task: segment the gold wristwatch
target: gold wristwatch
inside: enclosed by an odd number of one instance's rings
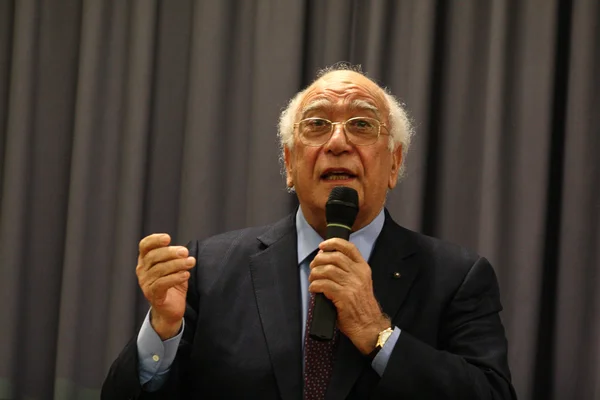
[[[394,330],[394,326],[392,326],[382,331],[378,334],[378,337],[376,345],[374,350],[369,354],[369,358],[372,360],[375,358],[378,353],[383,347],[393,332]]]

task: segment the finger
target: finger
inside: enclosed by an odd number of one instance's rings
[[[160,278],[155,281],[149,286],[150,298],[151,303],[161,306],[166,298],[167,291],[171,288],[175,286],[183,283],[189,279],[190,275],[189,271],[183,271],[177,273],[171,274]]]
[[[345,271],[337,267],[336,265],[329,264],[327,265],[321,265],[316,267],[311,270],[309,277],[309,282],[312,282],[316,280],[325,279],[331,280],[343,286],[348,280],[348,273]]]
[[[181,259],[171,260],[156,264],[146,272],[147,279],[155,280],[161,277],[169,275],[178,272],[182,271],[186,271],[194,267],[196,263],[195,257],[186,257],[188,258]]]
[[[348,257],[355,262],[360,262],[365,261],[360,253],[360,252],[354,244],[348,241],[338,238],[333,238],[324,241],[319,244],[319,249],[325,252],[338,251],[344,254]]]
[[[156,248],[163,247],[167,246],[171,240],[170,235],[162,233],[157,234],[152,234],[145,237],[139,242],[139,254],[142,259],[149,251],[150,251]]]
[[[350,264],[354,262],[347,256],[345,254],[338,251],[331,251],[325,252],[321,251],[315,256],[313,260],[310,264],[311,269],[321,265],[333,264],[345,271],[350,272],[351,268]]]
[[[342,291],[343,287],[337,283],[330,280],[324,279],[319,279],[321,280],[316,280],[311,283],[308,288],[311,293],[322,293],[330,300],[334,301],[338,297],[340,292]]]
[[[169,246],[151,250],[146,255],[142,260],[142,262],[147,268],[151,268],[156,264],[167,261],[177,259],[183,259],[188,257],[189,253],[188,249],[183,246]]]

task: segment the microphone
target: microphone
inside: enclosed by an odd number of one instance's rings
[[[358,203],[358,194],[356,190],[348,187],[339,186],[333,188],[326,204],[326,218],[327,224],[326,239],[335,238],[349,239],[350,232],[359,210]],[[315,302],[313,310],[313,317],[310,329],[310,336],[314,339],[322,341],[327,341],[333,339],[337,315],[337,311],[333,303],[322,293],[317,293],[315,297]]]

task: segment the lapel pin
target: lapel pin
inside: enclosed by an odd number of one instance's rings
[[[394,279],[398,279],[401,278],[401,273],[399,272],[395,272],[392,274],[392,278]]]

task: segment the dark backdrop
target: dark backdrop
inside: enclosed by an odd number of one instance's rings
[[[341,60],[356,63],[405,102],[415,121],[417,134],[408,159],[408,176],[389,197],[388,208],[404,226],[473,248],[491,260],[501,284],[513,379],[521,399],[600,399],[600,133],[600,2],[596,0],[247,0],[241,1],[1,0],[0,15],[0,398],[59,399],[96,399],[108,366],[138,327],[147,308],[136,283],[135,269],[138,239],[153,231],[170,232],[179,243],[236,228],[271,222],[292,211],[296,204],[281,178],[276,130],[278,114],[291,96],[312,80],[316,69]]]

